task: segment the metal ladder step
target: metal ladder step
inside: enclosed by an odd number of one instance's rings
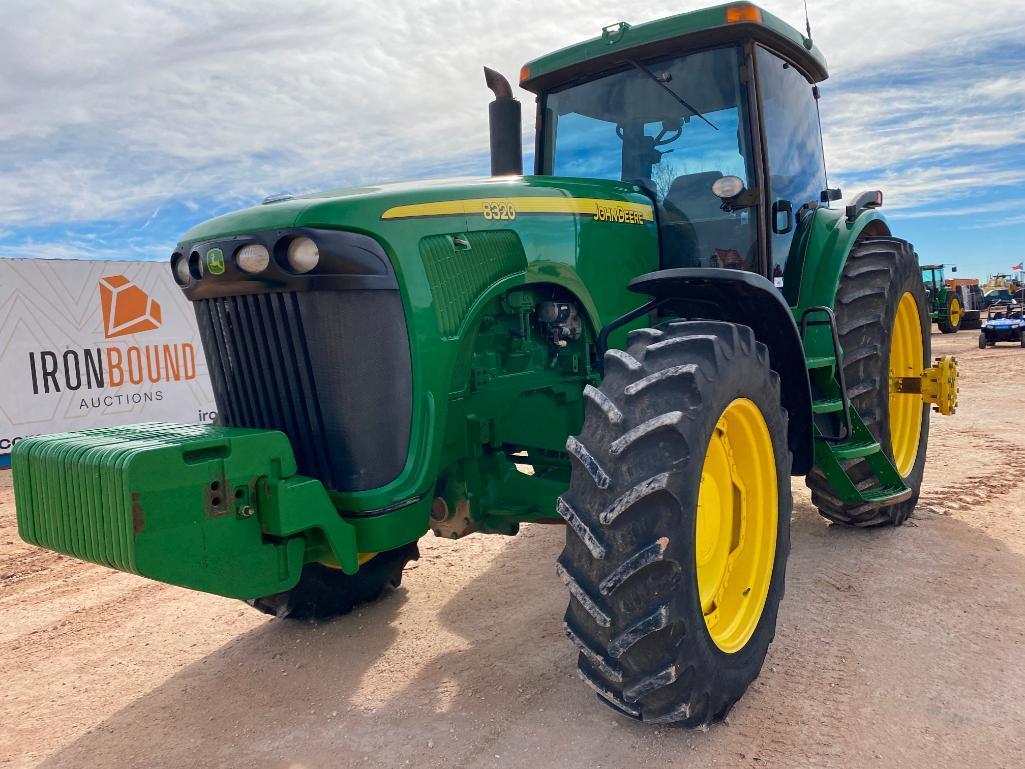
[[[813,401],[812,405],[813,413],[818,414],[840,412],[844,409],[842,398],[826,398]]]
[[[806,358],[807,368],[812,369],[832,367],[836,366],[836,356],[818,356]]]
[[[867,490],[861,492],[863,499],[867,502],[883,505],[895,504],[906,500],[910,498],[912,494],[912,489],[905,487],[886,486],[878,488]]]
[[[832,452],[836,455],[838,459],[847,460],[866,457],[881,451],[880,443],[873,441],[865,440],[863,441],[855,441],[842,444],[835,444],[830,446]]]
[[[807,356],[806,362],[812,384],[817,394],[812,403],[816,466],[823,472],[835,493],[847,504],[879,506],[893,504],[909,499],[912,493],[865,424],[850,401],[843,367],[837,363],[844,359],[833,310],[826,306],[806,308],[801,317],[801,335],[807,350],[808,342],[807,332],[811,326],[829,326],[833,354]],[[863,458],[873,476],[855,484],[844,462]],[[840,421],[840,430],[830,433],[829,421]],[[815,352],[826,352],[820,348]]]

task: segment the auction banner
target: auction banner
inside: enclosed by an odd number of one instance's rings
[[[193,309],[171,277],[167,262],[151,262],[0,259],[0,430],[0,466],[8,464],[11,448],[21,438],[41,434],[150,421],[209,424],[217,415]]]

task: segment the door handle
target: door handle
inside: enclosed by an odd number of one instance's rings
[[[773,233],[781,235],[786,234],[792,231],[794,223],[794,216],[792,203],[788,200],[776,200],[772,206],[772,229]],[[779,220],[781,212],[786,215],[786,223],[784,227],[779,227]]]

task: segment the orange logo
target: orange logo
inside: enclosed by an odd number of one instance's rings
[[[160,304],[139,287],[123,275],[114,275],[101,278],[99,282],[100,297],[104,326],[104,334],[108,339],[155,329],[159,327],[162,320]]]

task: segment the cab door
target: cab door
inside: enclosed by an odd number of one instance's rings
[[[798,225],[799,216],[804,206],[817,206],[827,185],[815,86],[793,65],[765,48],[756,45],[755,56],[758,82],[759,108],[764,137],[768,184],[767,226],[770,246],[770,275],[777,287],[783,289],[785,267]]]

